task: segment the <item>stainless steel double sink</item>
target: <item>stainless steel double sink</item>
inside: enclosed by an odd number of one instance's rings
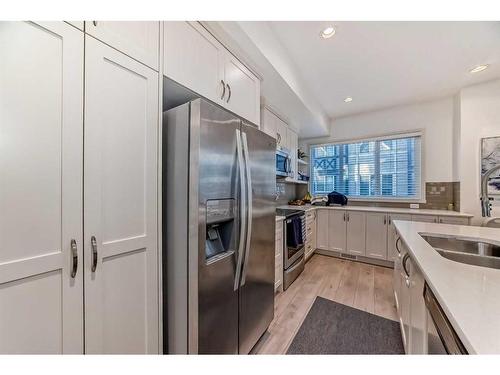
[[[495,244],[490,243],[483,241],[478,241],[449,237],[442,237],[435,235],[421,234],[422,238],[425,240],[443,257],[457,262],[479,266],[500,269],[500,246]]]

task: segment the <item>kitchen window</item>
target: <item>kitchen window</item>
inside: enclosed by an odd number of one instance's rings
[[[421,200],[421,143],[422,133],[413,133],[404,135],[330,144],[314,145],[310,147],[311,189],[313,195],[325,195],[335,190],[351,198],[363,200]]]

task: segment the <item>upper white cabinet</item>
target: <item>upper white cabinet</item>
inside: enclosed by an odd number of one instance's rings
[[[387,214],[383,213],[366,213],[366,256],[374,258],[387,259],[387,227],[388,219]]]
[[[285,149],[289,151],[288,143],[287,132],[288,127],[286,123],[278,117],[276,115],[276,135],[275,135],[277,142],[277,149],[281,150]]]
[[[237,59],[229,53],[225,53],[224,76],[224,80],[226,87],[226,95],[222,98],[225,102],[224,106],[233,112],[258,125],[260,124],[260,80]]]
[[[207,98],[255,124],[260,124],[260,79],[233,55],[202,26],[196,22],[164,22],[164,74],[168,77],[202,96]]]
[[[85,339],[87,353],[119,353],[123,354],[158,353],[157,203],[157,171],[158,93],[158,73],[129,57],[86,35],[85,78],[85,145],[86,149],[84,162],[85,290]]]
[[[157,71],[159,68],[159,41],[160,25],[158,21],[85,21],[85,31],[96,38]]]
[[[164,74],[175,81],[185,86],[195,92],[211,100],[220,104],[225,96],[225,84],[223,81],[225,60],[224,57],[224,47],[209,33],[205,30],[198,23],[180,22],[164,22]]]
[[[65,22],[0,22],[0,49],[2,53],[0,60],[0,137],[1,141],[0,186],[0,354],[14,354],[83,353],[83,246],[82,242],[83,124],[83,33]]]

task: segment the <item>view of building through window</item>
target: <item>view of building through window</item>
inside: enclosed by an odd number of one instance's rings
[[[420,149],[421,145],[420,136],[413,136],[409,137],[371,140],[348,143],[311,146],[311,189],[313,195],[325,194],[336,191],[351,197],[368,197],[394,199],[402,198],[415,199],[420,198],[420,183],[421,179],[420,156]]]

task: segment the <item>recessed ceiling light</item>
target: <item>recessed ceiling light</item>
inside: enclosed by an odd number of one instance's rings
[[[479,65],[469,70],[470,73],[477,73],[485,70],[490,66],[487,64],[483,65]]]
[[[352,102],[353,98],[351,97],[346,97],[344,100],[344,102],[348,103],[351,102]]]
[[[336,30],[335,29],[333,26],[330,26],[325,28],[320,32],[320,36],[324,39],[330,38],[334,35],[335,35]]]

